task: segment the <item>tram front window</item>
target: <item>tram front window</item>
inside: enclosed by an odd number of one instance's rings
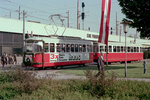
[[[42,52],[43,44],[44,43],[40,42],[36,41],[37,42],[33,41],[31,42],[26,42],[25,46],[26,50],[26,52]]]

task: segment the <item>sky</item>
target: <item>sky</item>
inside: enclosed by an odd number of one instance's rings
[[[23,9],[26,13],[26,16],[25,21],[29,20],[41,22],[41,23],[54,25],[54,23],[55,22],[56,25],[61,26],[62,24],[59,19],[58,17],[53,17],[54,21],[54,22],[51,19],[50,16],[56,14],[60,14],[65,17],[67,16],[67,13],[65,12],[69,11],[69,24],[71,28],[76,28],[77,26],[77,0],[0,0],[0,17],[4,17],[9,18],[18,19],[19,13],[18,15],[19,5],[21,9],[21,12],[23,12]],[[81,14],[82,10],[81,3],[84,2],[85,4],[84,13],[85,11],[84,29],[87,30],[90,26],[90,31],[95,32],[99,32],[100,26],[101,13],[101,9],[102,5],[101,4],[102,0],[79,0],[79,10]],[[117,15],[117,20],[119,25],[118,27],[118,34],[120,34],[120,26],[122,27],[124,25],[120,25],[121,24],[120,23],[124,17],[126,16],[121,13],[121,8],[119,5],[117,0],[111,0],[111,6],[110,23],[109,27],[112,27],[113,29],[113,34],[116,34],[116,13]],[[136,32],[136,29],[133,29],[129,28],[128,35],[129,36],[134,36]],[[67,28],[67,20],[68,19],[64,18],[64,23]],[[82,21],[80,17],[80,24],[82,30]],[[124,35],[123,32],[123,27],[122,30],[122,35]],[[21,15],[21,21],[22,19],[22,13]],[[11,15],[10,13],[11,11]]]

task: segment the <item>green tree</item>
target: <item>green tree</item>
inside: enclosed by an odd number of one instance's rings
[[[150,0],[118,0],[119,4],[122,8],[121,11],[122,9],[122,13],[126,15],[125,21],[126,20],[130,21],[133,23],[129,25],[132,26],[130,27],[137,28],[137,31],[141,32],[140,33],[140,37],[142,38],[146,37],[150,39]]]

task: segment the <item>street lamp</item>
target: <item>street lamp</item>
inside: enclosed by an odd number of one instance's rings
[[[126,21],[122,22],[119,24],[123,24],[123,28],[125,35],[125,79],[127,76],[127,53],[126,40],[126,35],[128,32],[128,24],[130,24],[130,22]]]

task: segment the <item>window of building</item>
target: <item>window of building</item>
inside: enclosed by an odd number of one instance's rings
[[[50,43],[50,52],[55,52],[55,44],[54,43]]]

